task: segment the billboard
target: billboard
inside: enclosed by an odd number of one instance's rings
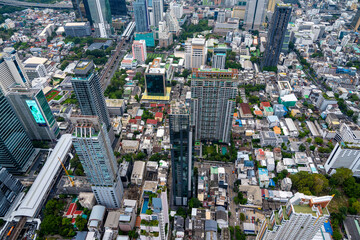
[[[39,126],[47,126],[46,123],[46,122],[35,100],[26,100],[27,106],[28,104],[29,109],[33,116],[36,122]]]

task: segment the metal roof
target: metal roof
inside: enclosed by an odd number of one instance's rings
[[[55,147],[52,151],[50,155],[47,159],[45,164],[38,175],[30,189],[21,203],[19,207],[15,213],[14,211],[14,217],[22,216],[26,216],[31,218],[36,217],[38,211],[42,206],[43,202],[47,197],[49,190],[52,186],[53,181],[57,174],[60,167],[59,157],[62,162],[63,162],[72,145],[72,138],[71,134],[64,134],[59,140]]]

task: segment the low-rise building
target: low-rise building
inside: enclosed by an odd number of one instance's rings
[[[145,162],[141,161],[135,161],[133,170],[131,176],[131,183],[138,185],[141,185],[143,180],[143,178],[145,167]]]

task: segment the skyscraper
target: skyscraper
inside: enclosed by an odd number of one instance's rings
[[[217,141],[225,143],[229,143],[230,139],[230,133],[235,105],[235,99],[237,95],[237,78],[238,74],[236,69],[217,70],[207,69],[196,69],[198,70],[193,70],[191,84],[191,121],[193,126],[195,126],[194,134],[195,140],[213,141]]]
[[[108,130],[110,129],[111,125],[109,116],[100,82],[100,78],[94,68],[93,60],[80,60],[76,66],[74,70],[75,75],[71,80],[73,88],[76,94],[77,99],[79,103],[82,115],[98,116],[99,118],[105,125]]]
[[[118,171],[117,163],[111,145],[110,139],[107,132],[106,126],[101,122],[97,116],[72,116],[71,120],[74,125],[74,131],[72,136],[74,147],[84,169],[84,171],[90,183],[96,199],[99,204],[107,207],[108,208],[118,208],[121,206],[121,202],[123,195],[123,186],[119,175],[117,175]]]
[[[188,39],[185,43],[185,67],[190,69],[195,68],[199,68],[203,65],[205,64],[207,52],[206,45],[206,40],[203,38],[194,38],[192,39]]]
[[[278,211],[273,211],[270,217],[264,220],[257,235],[256,240],[288,239],[313,239],[316,234],[319,230],[329,218],[330,214],[327,207],[333,197],[331,196],[324,196],[320,197],[308,196],[298,192],[290,199],[286,205],[281,207]]]
[[[163,0],[153,0],[152,3],[153,7],[154,21],[154,26],[157,27],[159,26],[159,22],[163,21],[164,8],[163,7]]]
[[[110,5],[109,0],[87,0],[90,12],[93,25],[95,29],[95,32],[96,36],[103,38],[108,38],[111,34],[112,36],[112,27],[111,25],[112,21]]]
[[[261,68],[277,66],[278,60],[279,62],[279,57],[287,28],[290,18],[292,8],[290,4],[276,4],[275,11],[272,17],[271,22],[269,28],[266,47],[263,59],[261,63]]]
[[[90,12],[89,5],[87,0],[71,0],[76,16],[81,21],[89,21],[91,25],[92,23],[92,21]]]
[[[226,59],[227,48],[225,44],[221,45],[219,45],[213,49],[212,66],[214,68],[225,69],[225,65]]]
[[[6,168],[9,172],[14,173],[24,173],[28,169],[32,162],[34,155],[35,150],[21,123],[12,109],[11,106],[6,98],[0,89],[0,157],[0,165]]]
[[[170,4],[170,11],[171,9],[174,13],[176,18],[179,19],[182,17],[183,13],[183,5],[182,3],[172,2]]]
[[[16,197],[21,191],[23,188],[23,186],[19,180],[15,178],[4,168],[0,166],[0,216],[3,217],[7,212],[10,208],[11,205],[14,201]]]
[[[22,124],[26,132],[30,139],[35,140],[55,141],[59,135],[59,128],[57,124],[44,94],[41,89],[32,89],[21,87],[13,87],[15,88],[10,88],[10,92],[6,95],[15,112]]]
[[[255,0],[253,1],[248,1],[246,5],[245,18],[244,22],[245,22],[246,29],[257,30],[259,29],[263,22],[265,17],[265,12],[267,0]]]
[[[5,95],[9,90],[9,88],[18,85],[26,87],[30,87],[31,83],[27,75],[23,66],[22,65],[14,48],[5,48],[1,54],[0,52],[0,89]]]
[[[358,9],[355,15],[352,20],[352,21],[350,25],[353,30],[358,32],[358,31],[360,24],[360,9]]]
[[[144,64],[147,58],[146,41],[144,40],[141,40],[137,41],[133,41],[132,48],[133,58],[137,60],[139,64]]]
[[[123,15],[127,15],[127,11],[126,2],[125,0],[109,0],[111,10],[111,14],[116,16]]]
[[[146,0],[137,0],[133,2],[133,9],[135,18],[136,28],[136,32],[148,32],[149,30],[149,28],[150,22],[148,9],[147,2]]]
[[[165,72],[165,68],[160,68],[161,58],[157,58],[155,59],[154,59],[151,65],[146,68],[145,73],[145,84],[146,94],[149,96],[165,96],[166,94],[166,85]]]
[[[177,35],[179,33],[180,29],[179,23],[173,11],[168,9],[165,15],[165,20],[169,28],[169,32],[170,32]]]
[[[188,200],[192,197],[192,180],[193,172],[192,149],[193,133],[191,129],[190,122],[190,117],[188,109],[184,103],[175,102],[171,104],[171,112],[169,116],[170,142],[172,146],[171,150],[172,172],[172,194],[173,204],[178,205],[187,205]]]

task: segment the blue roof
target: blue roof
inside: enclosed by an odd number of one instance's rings
[[[269,182],[269,186],[275,186],[275,183],[273,179],[270,179]]]
[[[254,167],[254,162],[252,161],[246,161],[245,159],[244,164],[244,166],[249,167]]]
[[[155,213],[160,213],[160,212],[162,208],[162,203],[160,198],[152,198],[152,203],[154,210]]]
[[[330,223],[328,220],[324,222],[324,227],[326,232],[331,233],[329,234],[333,235],[333,231]]]

